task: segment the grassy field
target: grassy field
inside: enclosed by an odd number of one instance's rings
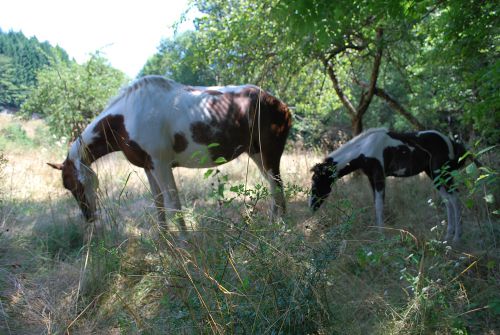
[[[444,234],[446,213],[438,194],[425,176],[388,181],[386,205],[386,228],[383,233],[374,228],[374,211],[369,186],[364,176],[340,179],[323,209],[312,216],[307,207],[307,191],[310,181],[309,170],[324,154],[288,149],[281,163],[288,203],[287,214],[275,223],[268,220],[269,202],[266,185],[254,165],[244,156],[220,168],[214,176],[204,177],[205,170],[176,169],[175,173],[187,223],[191,228],[188,244],[179,245],[174,225],[168,234],[158,230],[145,175],[118,155],[111,155],[94,164],[100,180],[100,220],[93,225],[85,225],[72,197],[62,186],[60,173],[46,166],[45,162],[61,162],[66,154],[65,145],[51,137],[42,120],[22,121],[0,114],[0,149],[6,160],[1,163],[0,198],[0,334],[308,334],[500,334],[500,270],[499,237],[498,202],[486,203],[483,198],[491,189],[462,190],[461,199],[464,204],[464,242],[457,248],[439,242]],[[491,158],[486,163],[499,164]]]

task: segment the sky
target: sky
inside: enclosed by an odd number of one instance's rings
[[[54,46],[58,45],[80,64],[86,61],[93,52],[99,51],[109,60],[112,66],[126,73],[129,77],[134,78],[142,68],[148,58],[155,54],[162,38],[172,37],[174,33],[173,25],[188,7],[188,0],[142,0],[136,1],[120,0],[0,0],[0,28],[3,32],[14,31],[22,31],[26,37],[36,36],[39,41],[47,41]],[[192,20],[186,22],[181,26],[180,30],[192,29]]]

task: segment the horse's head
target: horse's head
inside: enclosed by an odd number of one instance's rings
[[[334,181],[335,177],[335,164],[332,158],[328,158],[323,162],[315,165],[311,170],[313,172],[312,181],[311,193],[309,201],[309,206],[315,211],[320,207],[331,191],[331,186]]]
[[[82,163],[78,161],[79,169],[71,159],[68,158],[61,164],[46,163],[50,166],[62,172],[62,179],[64,187],[72,193],[78,204],[86,220],[90,222],[95,219],[96,207],[96,194],[95,192],[97,184],[97,177],[93,171]]]

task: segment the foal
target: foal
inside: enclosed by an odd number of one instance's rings
[[[291,115],[288,108],[284,103],[258,87],[252,85],[217,87],[193,87],[180,84],[161,76],[146,76],[133,83],[111,102],[103,112],[93,120],[73,143],[63,164],[48,164],[62,171],[63,185],[72,193],[87,221],[95,220],[97,176],[91,168],[91,163],[103,156],[115,151],[121,151],[131,163],[145,170],[158,211],[160,225],[166,222],[166,214],[176,214],[181,208],[172,169],[177,166],[195,168],[215,166],[219,162],[231,161],[245,151],[259,168],[269,182],[273,198],[272,211],[275,216],[285,210],[285,201],[280,173],[280,160],[291,125]],[[180,229],[185,230],[185,222],[179,218]],[[200,159],[199,152],[210,159]]]
[[[383,215],[383,204],[385,193],[385,176],[408,177],[425,172],[434,182],[446,204],[448,221],[447,231],[445,240],[450,240],[453,236],[453,242],[459,242],[462,233],[461,222],[460,205],[450,172],[457,169],[464,164],[460,159],[466,152],[463,145],[434,130],[430,130],[413,133],[395,133],[383,128],[370,129],[347,142],[339,148],[328,155],[323,162],[316,165],[312,168],[312,193],[310,199],[310,205],[314,211],[319,208],[331,191],[331,185],[335,180],[356,170],[360,169],[367,175],[374,195],[376,218],[377,226],[382,227],[384,222]],[[437,176],[441,176],[440,181],[436,182]]]

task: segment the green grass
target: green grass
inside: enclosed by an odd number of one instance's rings
[[[245,191],[246,158],[225,165],[217,175],[204,178],[205,170],[180,169],[175,172],[187,221],[191,229],[187,243],[181,242],[173,224],[170,232],[159,232],[144,174],[115,156],[96,165],[100,180],[100,220],[91,225],[84,224],[71,196],[62,189],[60,175],[45,167],[44,161],[60,158],[60,150],[35,151],[18,145],[14,155],[7,151],[3,177],[10,182],[2,194],[0,236],[0,333],[11,334],[113,333],[118,334],[423,334],[495,334],[500,328],[500,266],[498,217],[493,212],[499,203],[485,203],[484,194],[499,194],[493,185],[485,185],[470,194],[466,191],[461,192],[462,202],[474,205],[464,209],[464,243],[458,248],[443,244],[445,209],[429,180],[422,177],[388,181],[386,208],[387,226],[383,233],[375,229],[371,192],[364,176],[338,181],[324,208],[313,216],[307,208],[307,190],[309,183],[309,167],[320,158],[305,152],[287,153],[282,166],[288,201],[288,213],[279,221],[269,222],[269,200],[256,168],[251,165]],[[43,128],[30,139],[36,148],[47,148],[36,134],[43,134]]]

